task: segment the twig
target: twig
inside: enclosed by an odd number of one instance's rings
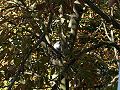
[[[106,35],[109,40],[111,41],[111,38],[108,34],[105,23],[103,22],[102,22],[105,32]]]

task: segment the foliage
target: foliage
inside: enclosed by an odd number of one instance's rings
[[[103,42],[107,42],[109,41],[116,44],[120,45],[120,31],[116,27],[111,27],[111,23],[114,26],[113,23],[109,22],[107,23],[103,18],[103,17],[98,14],[94,11],[88,6],[84,6],[85,2],[81,1],[82,7],[86,7],[79,23],[80,27],[77,28],[77,33],[75,41],[73,44],[73,49],[71,50],[69,49],[69,45],[72,40],[70,37],[70,29],[68,26],[70,19],[69,15],[73,13],[72,9],[74,0],[8,0],[1,0],[0,3],[0,90],[6,90],[7,88],[15,90],[24,90],[43,89],[48,89],[48,90],[52,88],[56,80],[62,81],[59,80],[59,76],[62,75],[69,80],[70,85],[69,86],[70,89],[76,89],[80,90],[85,89],[94,90],[97,88],[108,90],[114,90],[117,86],[117,80],[118,70],[117,59],[115,58],[119,56],[119,49],[118,53],[114,53],[117,51],[114,47],[110,45],[106,45],[102,44],[99,48],[95,48],[89,49],[95,45],[99,45],[99,43]],[[115,2],[104,0],[92,0],[97,6],[109,16],[110,15],[114,17],[113,19],[119,21],[120,18],[119,13],[119,2]],[[64,41],[65,38],[65,45],[63,45],[63,51],[59,52],[55,50],[53,46],[56,41]],[[69,62],[75,59],[74,63],[66,69],[66,66],[69,65]],[[57,61],[57,64],[53,64],[54,61]],[[64,65],[59,65],[61,61]],[[113,11],[109,7],[113,7]],[[114,33],[114,36],[111,34]],[[62,5],[62,12],[61,10]],[[84,1],[90,1],[86,0]]]

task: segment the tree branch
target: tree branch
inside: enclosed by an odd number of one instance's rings
[[[84,2],[88,4],[90,7],[92,9],[104,19],[107,21],[105,22],[112,23],[113,27],[117,29],[120,29],[120,24],[111,16],[109,16],[106,14],[101,10],[92,2],[89,0],[84,0]]]

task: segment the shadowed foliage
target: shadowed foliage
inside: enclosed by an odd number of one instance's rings
[[[120,9],[119,4],[120,6],[119,0],[78,0],[82,9],[83,7],[83,10],[78,17],[72,17],[72,15],[76,13],[73,11],[74,1],[76,0],[0,0],[0,90],[60,90],[58,89],[65,90],[111,90],[116,90],[117,86],[118,74],[118,61],[120,58],[120,22],[120,14],[119,16]],[[71,34],[72,30],[70,25],[71,19],[75,19],[75,34]],[[61,46],[59,50],[55,49],[54,44],[59,41]],[[66,84],[62,79],[66,78]]]

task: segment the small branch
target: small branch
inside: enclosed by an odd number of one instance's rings
[[[109,16],[106,14],[95,5],[94,3],[89,0],[84,0],[84,2],[88,4],[91,8],[92,9],[104,19],[109,23],[113,23],[111,24],[115,27],[114,28],[120,29],[120,24],[111,16]]]
[[[105,32],[106,35],[109,40],[111,41],[111,38],[108,34],[105,23],[103,22],[102,22]]]
[[[26,5],[24,1],[25,0],[17,0],[21,2],[24,7],[26,7]]]
[[[47,28],[47,33],[51,33],[51,25],[53,17],[53,13],[51,12],[50,11],[49,18]]]

